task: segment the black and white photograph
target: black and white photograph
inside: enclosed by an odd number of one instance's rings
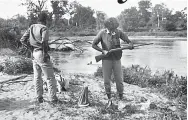
[[[187,0],[0,0],[0,120],[187,120]]]

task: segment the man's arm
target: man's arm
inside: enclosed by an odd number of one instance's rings
[[[104,50],[98,46],[99,42],[103,41],[102,40],[102,31],[100,31],[94,39],[93,43],[92,44],[92,48],[93,48],[98,51],[104,53],[102,54],[107,54],[107,52],[108,51]]]
[[[42,38],[43,50],[46,54],[47,53],[49,49],[48,40],[49,42],[49,32],[47,28],[43,28],[42,31]]]
[[[23,35],[20,40],[20,41],[24,46],[29,47],[28,44],[29,40],[27,39],[29,39],[30,29],[30,27]]]
[[[123,41],[128,43],[129,44],[131,49],[135,48],[134,47],[132,41],[130,41],[127,35],[121,31],[120,32],[120,37]]]

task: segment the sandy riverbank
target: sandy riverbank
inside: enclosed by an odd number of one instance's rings
[[[154,93],[148,88],[141,88],[137,86],[124,83],[125,90],[124,91],[126,105],[124,109],[120,112],[117,108],[117,97],[116,93],[115,84],[112,85],[114,108],[108,109],[104,109],[105,104],[107,103],[107,99],[105,95],[102,78],[96,77],[92,75],[84,74],[70,74],[65,77],[70,80],[70,87],[67,92],[64,92],[60,94],[58,92],[58,96],[63,103],[56,106],[51,106],[48,101],[47,93],[45,90],[44,94],[45,102],[37,106],[34,101],[34,87],[31,81],[25,82],[21,82],[10,84],[3,85],[0,90],[0,112],[1,120],[6,120],[6,119],[10,120],[14,119],[23,120],[35,120],[33,119],[42,120],[53,120],[57,119],[70,120],[84,120],[82,119],[93,120],[103,119],[107,120],[116,119],[120,120],[127,119],[141,119],[139,120],[148,119],[163,119],[167,114],[169,118],[170,117],[174,117],[170,114],[173,112],[179,112],[180,116],[174,116],[177,117],[181,117],[182,111],[178,110],[178,106],[176,106],[175,101],[170,100],[158,93]],[[89,96],[90,106],[82,108],[78,107],[77,103],[80,95],[82,87],[87,85],[89,89]],[[33,75],[29,75],[25,78],[19,80],[21,81],[32,80]]]

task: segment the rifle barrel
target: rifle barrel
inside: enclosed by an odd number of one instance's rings
[[[122,50],[126,49],[130,49],[129,48],[128,46],[120,48],[112,49],[108,52],[113,52]],[[103,59],[106,55],[102,54],[101,55],[95,56],[96,62],[97,62]],[[144,46],[145,45],[150,45],[154,43],[148,43],[146,44],[135,45],[134,47]]]
[[[126,49],[130,49],[129,48],[128,46],[120,48],[112,49],[108,52],[113,52],[122,50]],[[146,43],[148,44],[143,44],[135,45],[134,47],[144,46],[145,45],[150,45],[154,43]]]

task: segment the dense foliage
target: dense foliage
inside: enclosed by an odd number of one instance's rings
[[[186,30],[187,28],[187,14],[186,12],[187,8],[182,9],[181,11],[177,11],[174,13],[172,13],[172,10],[168,9],[166,5],[162,3],[160,4],[156,4],[153,8],[151,3],[150,0],[143,0],[138,3],[139,9],[136,9],[136,7],[132,7],[124,10],[118,17],[119,21],[120,21],[121,27],[124,31],[143,31],[145,28],[145,31],[148,31],[148,29],[152,31],[165,31],[163,30],[169,31],[182,30]]]
[[[83,6],[79,3],[74,1],[75,2],[70,2],[66,0],[59,1],[55,0],[50,1],[52,12],[48,11],[51,9],[47,6],[48,0],[40,0],[36,1],[32,0],[23,0],[22,6],[23,5],[27,7],[28,18],[24,18],[23,16],[18,15],[10,19],[18,22],[15,24],[20,28],[27,28],[27,26],[33,23],[36,23],[36,19],[37,15],[44,11],[48,14],[48,26],[55,30],[59,29],[62,31],[74,31],[75,27],[80,30],[89,29],[99,29],[103,28],[103,24],[107,16],[104,12],[100,11],[94,11],[92,8]],[[182,8],[182,10],[173,12],[163,3],[152,6],[151,0],[142,0],[138,2],[138,8],[133,6],[130,8],[125,9],[121,12],[117,18],[120,23],[120,27],[125,31],[162,31],[167,30],[165,31],[186,30],[187,28],[187,14],[186,12],[187,8]],[[2,23],[0,19],[0,26]],[[16,24],[21,22],[22,24]]]
[[[6,28],[1,28],[0,31],[0,48],[8,48],[15,49],[19,48],[20,44],[21,45],[19,41],[20,37],[21,37],[20,34],[16,29],[19,29],[16,27],[12,27],[14,28],[8,27],[4,27]]]

